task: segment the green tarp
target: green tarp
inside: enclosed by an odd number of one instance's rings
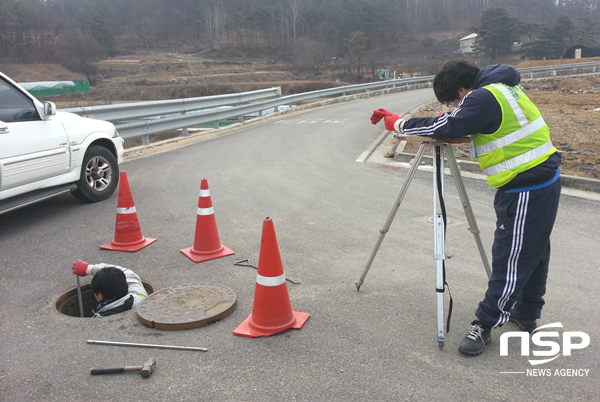
[[[36,97],[42,97],[74,93],[81,93],[90,90],[89,82],[86,80],[74,80],[70,81],[55,81],[37,82],[19,83],[19,85],[29,92],[32,95]]]

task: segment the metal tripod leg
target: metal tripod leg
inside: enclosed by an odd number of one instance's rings
[[[480,232],[477,225],[474,214],[472,210],[462,178],[453,149],[451,144],[444,144],[447,150],[446,154],[450,165],[451,170],[462,205],[469,225],[469,229],[474,237],[485,269],[489,280],[492,272],[480,235]]]
[[[434,191],[434,258],[437,264],[437,310],[438,332],[438,347],[443,350],[445,340],[444,319],[444,288],[445,284],[444,271],[444,260],[447,258],[445,252],[445,230],[443,216],[437,213],[437,202],[444,199],[444,150],[449,163],[450,167],[470,229],[474,236],[484,267],[489,279],[491,276],[491,269],[480,237],[480,233],[472,210],[457,162],[452,145],[448,143],[436,143],[433,161],[434,170],[434,177],[433,181]],[[440,177],[441,182],[439,188],[437,184],[437,177],[436,172],[441,172]],[[437,156],[439,153],[439,166],[437,166]]]
[[[357,291],[359,291],[370,268],[385,236],[388,231],[402,201],[418,167],[426,150],[428,143],[423,142],[420,146],[413,161],[413,163],[408,173],[400,192],[383,228],[380,231],[380,235],[368,261],[359,280],[355,282]]]
[[[444,274],[444,262],[446,258],[445,249],[445,224],[443,214],[437,212],[438,200],[444,200],[444,152],[443,143],[434,143],[433,168],[433,200],[434,246],[434,258],[436,262],[436,281],[437,303],[437,336],[439,350],[443,349],[445,341],[444,316],[444,285],[445,281]],[[439,176],[439,184],[438,181],[438,172],[442,172]]]
[[[439,142],[433,142],[434,148],[433,166],[434,224],[434,259],[436,260],[437,276],[436,286],[437,298],[438,345],[442,350],[445,340],[444,317],[444,291],[445,287],[444,268],[444,262],[447,257],[445,253],[445,224],[443,214],[437,213],[438,200],[442,204],[444,197],[444,150],[446,155],[469,226],[469,230],[473,233],[488,278],[491,277],[491,269],[480,237],[480,233],[471,207],[451,143]],[[423,142],[420,146],[400,192],[384,226],[380,231],[380,236],[375,246],[359,280],[355,282],[358,292],[372,264],[385,236],[388,231],[409,186],[420,163],[429,142]],[[440,173],[439,178],[440,182],[438,188],[438,170]]]

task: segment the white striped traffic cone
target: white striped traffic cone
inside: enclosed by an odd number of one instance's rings
[[[252,313],[233,331],[234,335],[249,337],[255,337],[268,336],[292,328],[301,330],[311,314],[292,310],[288,290],[272,219],[267,217],[263,223],[263,229]]]
[[[198,207],[195,233],[194,246],[180,250],[193,261],[197,263],[234,254],[234,252],[221,244],[219,238],[213,207],[208,186],[207,179],[203,178],[201,182]]]
[[[156,241],[156,239],[143,237],[142,234],[136,210],[130,189],[126,173],[120,172],[119,188],[114,240],[109,243],[104,244],[100,246],[101,249],[134,252],[143,248]]]

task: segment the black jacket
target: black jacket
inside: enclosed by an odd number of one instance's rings
[[[456,109],[450,113],[446,113],[441,116],[429,118],[411,118],[406,121],[403,128],[406,135],[423,135],[439,139],[447,139],[458,138],[476,134],[492,134],[499,129],[503,117],[500,105],[492,93],[481,87],[494,83],[502,83],[513,87],[520,83],[520,73],[512,67],[504,64],[497,64],[488,66],[480,70],[473,83],[472,91],[463,98]],[[556,152],[543,163],[517,175],[513,180],[499,189],[505,190],[542,184],[552,179],[555,175],[562,157]]]

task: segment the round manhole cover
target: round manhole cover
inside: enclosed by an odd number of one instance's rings
[[[226,317],[235,310],[237,298],[234,291],[226,287],[214,284],[186,284],[171,287],[160,290],[147,297],[138,307],[137,312],[138,320],[146,326],[163,330],[182,330],[198,328],[218,321]]]

